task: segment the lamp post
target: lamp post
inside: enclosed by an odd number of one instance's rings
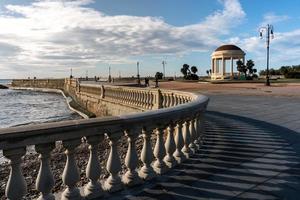
[[[139,67],[139,62],[137,62],[137,74],[138,84],[139,86],[141,82],[140,81]]]
[[[269,53],[270,39],[272,39],[274,38],[274,33],[273,29],[274,30],[272,25],[268,24],[266,25],[268,26],[262,27],[260,29],[260,36],[261,40],[263,37],[263,33],[265,30],[266,34],[266,38],[267,52],[267,67],[266,82],[266,86],[270,86],[269,73]],[[271,35],[271,38],[270,37]]]
[[[163,79],[165,79],[165,65],[167,64],[166,61],[162,61],[163,69]]]
[[[109,65],[109,72],[108,81],[110,84],[112,80],[111,75],[111,67]]]
[[[72,68],[70,68],[70,77],[72,80],[73,77]]]

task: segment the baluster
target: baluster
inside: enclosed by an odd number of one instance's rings
[[[110,173],[110,175],[104,184],[104,189],[110,192],[114,192],[118,191],[122,189],[122,183],[120,178],[118,174],[121,169],[121,164],[119,156],[117,150],[117,143],[120,136],[119,134],[109,134],[108,137],[110,141],[109,143],[110,147],[110,153],[108,158],[106,167],[108,172]]]
[[[3,150],[3,155],[10,160],[10,173],[5,192],[6,197],[10,200],[21,200],[24,195],[26,194],[27,190],[27,188],[25,180],[23,175],[22,174],[21,168],[22,156],[24,156],[26,152],[26,148],[22,148],[12,149]]]
[[[89,156],[89,160],[86,169],[86,175],[89,179],[90,180],[88,184],[84,187],[84,192],[86,199],[92,199],[100,197],[103,195],[103,191],[101,186],[98,180],[100,178],[101,172],[101,168],[99,162],[97,150],[98,145],[102,140],[103,142],[103,135],[96,135],[98,136],[93,136],[87,137],[87,141],[89,145],[90,154]]]
[[[165,94],[165,108],[167,108],[169,103],[168,94]]]
[[[50,155],[51,151],[55,148],[55,144],[53,143],[49,143],[51,144],[43,144],[35,145],[35,148],[36,152],[40,154],[39,157],[41,163],[40,166],[38,175],[36,181],[36,189],[41,192],[41,194],[38,199],[39,200],[54,200],[55,198],[51,191],[54,185],[54,181],[53,174],[52,175],[50,164],[49,165]]]
[[[184,145],[182,149],[182,151],[186,158],[189,158],[191,155],[191,151],[189,147],[190,141],[191,141],[190,136],[190,130],[189,125],[190,127],[190,122],[188,121],[187,120],[184,124],[184,131],[183,133]]]
[[[183,99],[181,95],[179,98],[179,104],[183,104]]]
[[[176,107],[179,103],[180,104],[178,96],[175,96],[175,105]]]
[[[201,127],[198,129],[200,129],[199,136],[200,144],[203,144],[204,140],[205,123],[205,120],[204,113],[201,113],[198,121],[199,125],[197,126]]]
[[[137,91],[135,94],[136,98],[135,99],[135,105],[138,106],[139,104],[139,93]]]
[[[190,137],[191,135],[190,140],[191,141],[189,145],[189,146],[193,154],[196,152],[196,148],[197,148],[194,142],[195,142],[196,138],[195,122],[195,119],[192,119],[190,122]]]
[[[150,108],[148,109],[152,110],[154,105],[154,96],[151,92],[150,94],[150,99],[149,97],[150,101]]]
[[[173,155],[173,152],[174,154],[176,148],[174,138],[174,125],[171,123],[167,129],[167,138],[165,143],[165,147],[167,154],[164,158],[164,160],[167,166],[170,168],[174,167],[176,163],[175,159]]]
[[[67,157],[67,159],[64,170],[62,176],[63,183],[67,186],[67,187],[62,194],[61,200],[65,200],[70,200],[68,199],[77,200],[82,199],[79,190],[76,186],[76,184],[79,180],[80,178],[78,169],[76,161],[74,155],[75,148],[81,143],[81,141],[76,139],[77,140],[71,140],[63,141],[63,145],[65,149],[66,147],[65,153]]]
[[[170,106],[172,106],[172,108],[175,104],[175,98],[173,92],[170,97],[171,98],[170,103],[171,101]]]
[[[143,94],[140,90],[139,92],[139,106],[143,107],[141,106],[143,106],[143,100],[142,102]]]
[[[143,107],[144,109],[145,105],[145,94],[142,90],[141,92],[141,100],[140,98],[141,103],[141,107]]]
[[[138,160],[138,158],[135,146],[135,142],[138,135],[137,131],[131,132],[133,131],[126,130],[125,133],[128,138],[128,148],[125,159],[125,164],[128,170],[127,171],[123,177],[122,182],[123,180],[123,183],[129,186],[132,186],[141,183],[141,180],[136,171],[137,164]]]
[[[167,171],[167,167],[163,159],[166,153],[163,138],[163,128],[159,127],[161,128],[157,128],[156,132],[157,138],[154,150],[154,155],[156,159],[156,160],[153,165],[154,171],[158,174],[162,174]]]
[[[129,91],[127,91],[125,97],[125,101],[128,105],[129,103],[129,93],[130,95]]]
[[[196,149],[197,150],[199,150],[201,145],[200,142],[200,138],[199,140],[200,136],[200,131],[199,120],[199,116],[196,116],[194,120],[195,134],[194,145],[195,143]]]
[[[175,159],[176,160],[178,164],[182,163],[185,158],[184,154],[182,153],[182,149],[184,145],[184,143],[182,133],[182,122],[178,122],[176,130],[175,142],[176,144],[176,149],[173,155],[174,155]]]
[[[151,163],[153,159],[153,154],[151,144],[151,131],[147,131],[146,128],[143,128],[142,130],[143,142],[143,146],[141,154],[141,161],[143,162],[143,166],[139,172],[139,176],[145,180],[149,180],[153,178],[154,177],[154,173]]]
[[[172,94],[168,94],[168,107],[171,107],[172,105]]]

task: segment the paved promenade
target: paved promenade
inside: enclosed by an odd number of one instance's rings
[[[198,199],[299,199],[300,193],[300,98],[295,97],[255,96],[216,94],[208,94],[211,99],[208,109],[206,126],[205,141],[200,151],[191,159],[165,175],[154,180],[145,186],[139,186],[133,189],[125,190],[113,199],[123,198],[130,199],[185,199],[189,200]]]

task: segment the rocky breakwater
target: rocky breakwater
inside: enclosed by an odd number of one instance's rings
[[[9,87],[5,85],[0,84],[0,89],[8,89]]]

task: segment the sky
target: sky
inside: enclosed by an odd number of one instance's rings
[[[217,47],[224,44],[233,44],[238,46],[246,52],[246,59],[253,59],[257,70],[266,69],[266,40],[259,38],[259,28],[271,23],[274,28],[274,38],[271,42],[270,49],[270,66],[275,68],[285,65],[291,65],[300,64],[300,16],[299,11],[300,1],[290,0],[178,0],[93,0],[0,0],[0,78],[25,78],[34,76],[40,78],[66,77],[70,75],[71,67],[75,78],[87,75],[104,77],[108,76],[108,69],[110,65],[112,76],[136,76],[136,62],[140,63],[140,76],[152,76],[158,71],[163,71],[162,60],[166,61],[166,76],[180,75],[180,67],[186,63],[192,66],[197,66],[200,75],[204,75],[210,67],[210,56]]]

